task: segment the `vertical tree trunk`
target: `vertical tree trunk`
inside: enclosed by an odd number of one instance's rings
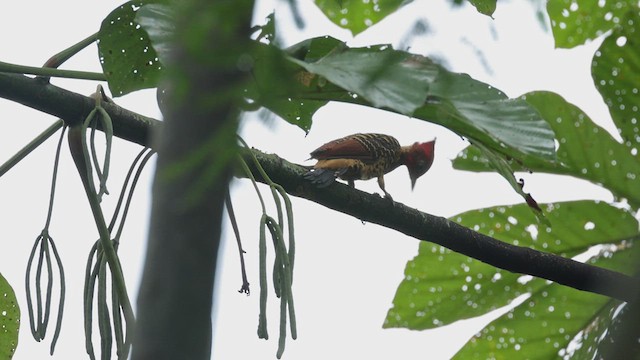
[[[153,189],[153,200],[148,245],[141,286],[137,303],[137,322],[134,336],[133,359],[209,359],[211,349],[211,313],[216,262],[221,229],[221,220],[224,198],[230,176],[231,161],[236,150],[235,132],[237,128],[239,88],[245,75],[238,68],[238,59],[247,53],[253,2],[248,0],[220,1],[185,1],[177,6],[175,44],[174,55],[167,67],[169,79],[164,127],[158,139],[158,160]]]

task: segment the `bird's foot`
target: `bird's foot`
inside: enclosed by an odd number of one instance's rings
[[[395,203],[392,197],[389,193],[385,191],[384,193],[385,195],[384,194],[384,199],[387,199],[393,206]]]

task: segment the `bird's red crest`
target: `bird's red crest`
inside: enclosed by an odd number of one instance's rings
[[[417,179],[428,171],[432,165],[434,159],[435,139],[431,141],[423,143],[415,143],[412,145],[410,153],[407,159],[406,165],[409,171],[410,179],[411,177],[412,188],[414,187]]]

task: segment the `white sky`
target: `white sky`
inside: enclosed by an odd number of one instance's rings
[[[298,341],[288,339],[284,359],[356,358],[447,359],[489,320],[460,322],[441,329],[421,332],[381,328],[407,261],[417,253],[418,241],[393,231],[337,213],[307,201],[294,199],[297,251],[294,294],[298,324]],[[416,1],[355,38],[329,22],[309,1],[300,1],[307,28],[295,30],[281,1],[260,0],[255,19],[260,24],[273,8],[278,7],[279,33],[286,46],[313,36],[329,34],[354,46],[383,43],[408,44],[413,52],[445,59],[451,70],[467,73],[516,97],[530,90],[554,90],[584,110],[595,121],[611,130],[606,109],[594,88],[590,76],[590,60],[597,43],[575,50],[554,50],[551,32],[545,33],[528,3],[500,2],[493,20],[479,14],[470,6],[450,11],[447,1]],[[251,115],[242,125],[242,135],[251,146],[279,155],[293,162],[303,163],[311,150],[331,139],[357,132],[382,132],[396,136],[402,144],[438,138],[435,165],[417,184],[411,193],[406,169],[397,170],[386,177],[387,188],[395,200],[436,215],[446,216],[481,207],[522,201],[498,175],[452,171],[450,161],[466,145],[458,136],[441,127],[381,111],[336,103],[318,111],[310,135],[277,119],[266,124]],[[249,298],[236,292],[241,285],[236,245],[231,232],[225,233],[221,253],[214,320],[214,359],[274,359],[277,346],[278,303],[269,303],[269,341],[257,340],[258,297],[257,250],[259,203],[248,180],[234,181],[232,197],[243,237],[252,293]],[[53,138],[0,179],[0,271],[15,289],[23,314],[19,345],[14,360],[47,358],[53,323],[44,342],[36,343],[30,335],[24,289],[24,272],[29,252],[45,221],[53,155],[57,139]],[[39,66],[50,56],[98,30],[99,23],[120,1],[66,1],[58,2],[26,1],[6,3],[0,31],[0,61]],[[67,278],[67,300],[61,337],[53,359],[85,358],[82,312],[82,291],[86,256],[97,235],[74,165],[67,152],[63,152],[51,232],[64,261]],[[140,183],[123,236],[120,252],[130,293],[135,297],[139,280],[148,213],[150,177],[153,167],[149,167]],[[56,119],[0,98],[0,163],[9,157]],[[592,198],[611,200],[610,193],[583,181],[534,174],[525,176],[527,188],[539,202]],[[112,209],[129,163],[139,148],[118,140],[115,145],[110,187],[113,195],[104,201],[105,208]],[[118,104],[158,119],[154,91],[142,91],[115,100]],[[64,65],[69,69],[100,71],[95,48],[91,47]],[[86,95],[94,91],[96,83],[76,80],[54,80],[55,84]],[[403,42],[416,19],[427,21],[431,32]],[[379,192],[375,180],[355,185],[367,191]],[[493,73],[487,73],[482,61],[486,61]],[[481,50],[485,60],[478,58],[477,49]]]

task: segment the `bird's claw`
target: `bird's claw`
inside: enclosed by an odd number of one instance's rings
[[[385,191],[384,194],[385,192],[384,199],[385,199],[389,200],[392,205],[396,203],[395,202],[392,197],[389,193]]]

